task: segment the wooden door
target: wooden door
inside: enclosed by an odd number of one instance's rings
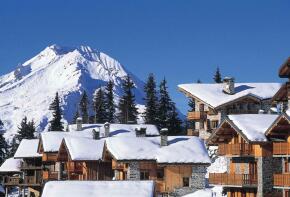
[[[250,176],[249,177],[250,181],[257,181],[257,163],[256,162],[252,162],[250,163],[249,164],[249,174]]]

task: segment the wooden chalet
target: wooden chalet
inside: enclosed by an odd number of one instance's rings
[[[104,161],[112,162],[112,168],[115,174],[114,179],[117,180],[153,180],[155,183],[156,194],[167,196],[168,194],[175,195],[182,195],[188,193],[190,193],[196,189],[203,189],[205,186],[205,178],[206,168],[211,163],[207,152],[202,140],[196,137],[168,137],[160,136],[162,137],[147,138],[143,137],[127,138],[110,138],[106,140],[103,156]]]
[[[233,78],[225,78],[223,83],[219,84],[182,84],[178,86],[180,91],[186,95],[189,98],[193,100],[195,104],[195,108],[193,111],[189,111],[186,118],[191,122],[191,126],[188,130],[188,135],[199,135],[201,138],[206,139],[211,135],[218,126],[223,118],[227,115],[234,114],[257,114],[261,112],[261,110],[266,113],[266,112],[270,111],[272,96],[278,91],[281,86],[279,83],[235,83]]]
[[[104,143],[103,139],[94,140],[94,139],[65,138],[64,138],[61,144],[60,148],[58,152],[57,161],[61,163],[62,169],[60,177],[63,181],[64,179],[71,180],[113,180],[113,174],[112,165],[111,161],[105,161],[107,162],[102,161],[102,155]]]
[[[14,156],[15,159],[22,159],[20,169],[22,173],[22,176],[20,182],[18,186],[24,191],[27,187],[29,195],[27,196],[40,196],[41,191],[42,177],[42,160],[41,162],[42,155],[38,153],[37,154],[37,149],[39,141],[38,139],[30,139],[32,140],[23,139],[20,144]]]
[[[278,115],[254,114],[232,115],[227,117],[210,137],[208,143],[214,145],[218,145],[218,154],[227,158],[227,173],[209,173],[209,183],[215,185],[223,185],[229,197],[234,196],[257,197],[263,197],[278,196],[283,197],[283,191],[276,189],[278,185],[286,187],[289,181],[289,176],[283,173],[284,167],[289,166],[288,160],[280,159],[287,157],[289,145],[287,141],[289,137],[290,121],[288,115],[284,114]]]

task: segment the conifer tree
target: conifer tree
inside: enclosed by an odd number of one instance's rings
[[[19,144],[19,141],[17,140],[17,136],[14,136],[11,143],[9,147],[9,149],[8,153],[7,158],[12,157],[13,157],[18,148]]]
[[[49,109],[52,111],[53,117],[51,121],[50,122],[49,130],[52,131],[63,131],[64,128],[63,123],[61,120],[62,118],[62,112],[60,107],[60,103],[59,99],[58,92],[57,92],[54,100],[50,105]]]
[[[168,126],[169,117],[169,113],[171,109],[171,101],[167,88],[167,83],[165,77],[161,82],[159,86],[159,96],[158,113],[158,125],[159,129],[163,128],[167,128]]]
[[[73,124],[76,124],[77,117],[78,119],[80,116],[80,114],[78,108],[77,109],[73,118]]]
[[[89,116],[88,107],[89,103],[88,98],[86,91],[84,91],[81,98],[79,105],[81,113],[83,123],[87,124],[88,122],[89,124]]]
[[[105,100],[106,118],[106,122],[113,123],[115,122],[115,117],[116,107],[114,101],[114,96],[113,91],[114,85],[113,81],[110,80],[107,84],[104,95]]]
[[[102,89],[103,88],[99,88],[94,97],[93,104],[94,104],[95,118],[96,123],[105,123],[106,121],[106,110],[104,93]]]
[[[28,122],[27,119],[26,115],[22,120],[19,126],[18,127],[18,132],[16,136],[16,138],[19,144],[22,140],[23,139],[34,139],[35,137],[34,138],[35,128],[35,124],[33,120]]]
[[[198,78],[197,83],[202,83],[200,79],[199,80]]]
[[[8,149],[8,145],[3,135],[4,135],[5,131],[4,129],[4,125],[2,121],[1,120],[0,118],[0,165],[4,162],[8,155],[9,154]]]
[[[144,97],[146,109],[145,114],[145,122],[148,124],[153,124],[157,125],[158,121],[157,113],[158,103],[158,99],[156,89],[156,83],[154,77],[153,73],[149,74],[147,81],[144,87],[145,95],[145,99]]]
[[[135,102],[135,96],[132,91],[133,87],[134,89],[134,84],[131,79],[130,76],[126,76],[126,77],[122,85],[123,90],[123,94],[119,102],[118,108],[119,110],[118,118],[120,122],[121,123],[125,123],[125,124],[129,122],[136,123],[137,121],[137,117],[138,113]]]
[[[169,135],[177,135],[181,133],[182,131],[182,121],[179,119],[177,110],[176,109],[175,103],[173,102],[171,102],[171,108],[169,113],[168,122],[168,127]]]
[[[195,100],[192,98],[190,98],[188,103],[189,109],[188,111],[190,112],[195,111]],[[195,127],[195,121],[193,120],[190,121],[189,119],[187,122],[188,123],[187,126],[192,129],[196,128]]]
[[[216,83],[222,83],[222,80],[220,70],[218,66],[214,75],[214,78],[213,78]]]

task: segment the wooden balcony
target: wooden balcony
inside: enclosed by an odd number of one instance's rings
[[[274,186],[277,187],[290,187],[290,174],[274,174]]]
[[[41,163],[36,163],[38,162],[32,163],[22,162],[21,167],[22,170],[31,170],[38,169],[42,169],[42,167]]]
[[[58,180],[58,172],[52,171],[44,171],[43,170],[42,175],[43,180]]]
[[[115,170],[122,170],[126,169],[126,165],[123,163],[118,162],[114,160],[112,160],[112,169]]]
[[[42,162],[56,162],[57,160],[57,153],[43,153],[42,158]]]
[[[20,184],[21,182],[21,178],[19,177],[13,177],[5,176],[3,181],[4,185],[9,186],[16,186]]]
[[[188,120],[205,120],[207,118],[207,114],[204,112],[198,111],[194,111],[192,112],[188,112],[187,117]]]
[[[290,143],[284,142],[277,142],[273,143],[273,155],[290,155]]]
[[[67,171],[69,172],[78,173],[76,174],[81,174],[83,171],[83,167],[81,163],[72,162],[68,162],[67,165]]]
[[[22,185],[31,186],[40,186],[41,182],[41,180],[40,176],[25,176],[23,181]]]
[[[164,181],[162,181],[156,180],[155,184],[155,188],[156,192],[161,193],[167,192],[166,191],[166,186]]]
[[[237,174],[219,173],[209,173],[209,183],[215,185],[233,186],[244,187],[256,187],[257,185],[257,177],[253,175],[245,174]]]
[[[220,144],[218,147],[218,154],[221,156],[227,155],[240,156],[254,156],[254,151],[252,145],[248,144]]]
[[[197,130],[191,129],[187,129],[187,135],[190,136],[199,136],[199,131]]]

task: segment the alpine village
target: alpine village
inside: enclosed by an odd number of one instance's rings
[[[115,82],[110,81],[97,89],[92,101],[84,89],[80,92],[78,104],[74,105],[73,120],[69,122],[63,118],[62,96],[58,91],[54,96],[54,101],[48,105],[52,118],[48,121],[48,129],[42,132],[37,132],[34,120],[24,117],[18,125],[18,131],[9,143],[4,139],[6,120],[0,121],[1,134],[0,138],[1,154],[1,163],[0,172],[2,185],[1,196],[44,197],[66,197],[81,196],[96,197],[100,196],[149,197],[209,196],[248,197],[290,197],[290,57],[278,69],[278,76],[285,79],[285,83],[236,83],[234,77],[222,77],[219,69],[216,70],[213,84],[205,84],[201,82],[178,85],[177,89],[189,102],[187,117],[183,121],[167,90],[166,79],[162,80],[157,89],[153,73],[149,75],[144,87],[145,108],[141,112],[135,102],[134,89],[136,85],[129,74],[125,76],[121,86],[122,95],[116,104],[114,97]],[[19,77],[19,72],[14,72],[15,77]]]

